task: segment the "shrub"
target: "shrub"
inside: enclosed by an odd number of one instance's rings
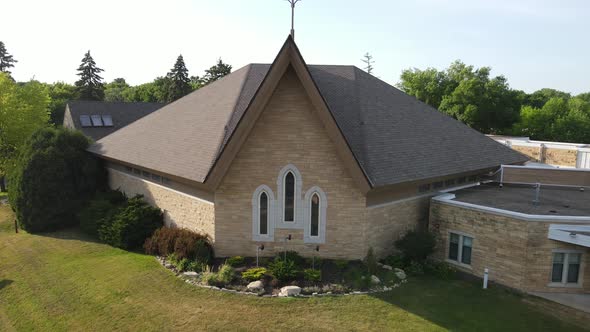
[[[321,279],[321,272],[320,270],[310,269],[305,269],[303,272],[304,280],[314,282],[319,282]]]
[[[409,275],[416,276],[423,275],[424,273],[424,268],[423,264],[416,261],[411,261],[411,263],[406,267],[405,272]]]
[[[334,264],[339,270],[343,270],[349,265],[349,261],[347,260],[334,260]]]
[[[448,264],[443,262],[433,261],[429,260],[424,266],[425,272],[443,280],[450,280],[454,278],[456,273],[456,270]]]
[[[358,268],[353,268],[346,272],[343,276],[347,283],[351,285],[353,289],[368,289],[371,285],[371,280],[370,276],[365,271]]]
[[[77,215],[82,231],[93,236],[98,236],[98,230],[103,223],[109,222],[119,209],[126,201],[124,194],[118,191],[109,191],[97,193],[93,199],[88,202],[84,208]]]
[[[369,247],[367,254],[364,260],[364,264],[366,265],[368,272],[371,275],[376,274],[378,269],[377,260],[374,254],[373,248]]]
[[[243,272],[242,273],[242,278],[248,281],[254,281],[262,279],[267,272],[266,268],[261,267],[257,267],[255,268],[251,268]]]
[[[154,231],[163,225],[163,216],[160,210],[151,206],[142,200],[142,196],[136,196],[128,201],[127,205],[119,210],[108,222],[106,221],[101,225],[98,231],[100,239],[106,243],[119,248],[128,249],[134,249],[140,247],[145,241],[147,237],[151,236]]]
[[[293,280],[297,277],[298,269],[297,271],[296,265],[294,261],[290,260],[279,259],[275,258],[273,262],[269,264],[269,270],[272,275],[280,281],[284,282],[288,281]]]
[[[178,257],[185,258],[207,264],[213,259],[214,255],[212,247],[207,236],[186,229],[163,227],[156,230],[150,238],[146,239],[144,245],[144,249],[147,254],[165,256],[171,253],[175,253]]]
[[[245,262],[245,261],[244,257],[240,256],[235,256],[231,257],[226,260],[226,264],[231,265],[229,266],[235,267],[243,265]]]
[[[97,190],[105,188],[106,180],[106,172],[98,159],[89,154],[86,150],[90,143],[89,139],[79,132],[66,129],[44,128],[35,132],[22,147],[20,153],[8,175],[9,185],[9,199],[14,210],[20,227],[30,232],[51,231],[76,224],[77,220],[76,215],[86,200],[91,197]]]
[[[409,262],[415,261],[416,262],[422,263],[426,260],[428,256],[434,252],[435,243],[435,239],[433,234],[427,231],[409,231],[400,240],[395,241],[395,245],[402,253],[406,261]]]
[[[405,266],[403,257],[400,255],[390,255],[383,259],[383,263],[392,267],[402,268]]]
[[[208,267],[203,276],[203,281],[209,285],[217,286],[222,287],[230,283],[233,279],[234,275],[234,271],[232,267],[226,264],[219,267],[218,273],[212,272]]]

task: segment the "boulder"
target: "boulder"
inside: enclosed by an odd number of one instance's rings
[[[301,288],[297,286],[284,286],[286,287],[282,287],[280,290],[279,296],[284,297],[292,296],[296,296],[300,294],[301,290]]]
[[[247,288],[249,291],[258,292],[262,290],[264,290],[264,285],[262,281],[258,280],[259,281],[250,282],[247,286]]]
[[[381,267],[384,269],[389,270],[391,271],[393,268],[391,266],[383,264]]]
[[[401,280],[405,280],[407,278],[406,274],[402,269],[396,268],[394,270],[396,277],[400,279]]]
[[[183,276],[188,277],[197,277],[198,275],[198,273],[193,271],[186,271],[188,272],[183,272]]]
[[[374,284],[380,284],[381,282],[381,281],[377,276],[373,275],[371,275],[371,283]]]

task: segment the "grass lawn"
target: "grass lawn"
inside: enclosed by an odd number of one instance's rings
[[[0,192],[0,199],[5,198],[8,196],[8,192]]]
[[[0,331],[43,330],[59,331],[70,330],[158,330],[320,330],[459,331],[578,331],[580,330],[536,311],[524,304],[521,297],[499,290],[490,289],[484,292],[476,285],[462,281],[446,282],[428,278],[412,279],[400,288],[377,296],[352,296],[329,298],[295,299],[274,299],[235,295],[197,288],[183,282],[159,265],[153,257],[116,249],[93,241],[73,230],[43,235],[14,234],[11,210],[6,206],[0,206]]]

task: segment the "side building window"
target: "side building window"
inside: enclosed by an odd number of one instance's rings
[[[265,185],[260,185],[254,192],[252,198],[252,239],[255,241],[273,241],[274,237],[274,214],[275,198],[271,189]]]
[[[448,259],[455,262],[467,265],[471,265],[472,252],[473,242],[473,237],[457,233],[451,232],[449,234],[449,246]]]
[[[580,278],[580,270],[582,254],[574,252],[554,252],[553,257],[551,279],[551,283],[559,283],[565,285],[571,284],[578,285]]]
[[[306,193],[303,201],[305,206],[304,211],[305,218],[304,223],[304,243],[325,243],[326,224],[327,212],[327,199],[325,194],[320,187],[315,186],[310,189]]]
[[[277,220],[277,225],[280,225],[280,228],[293,229],[302,228],[304,216],[302,211],[303,211],[305,203],[301,202],[302,181],[302,177],[297,168],[294,165],[290,164],[281,169],[277,178],[277,186],[278,190],[277,197]]]

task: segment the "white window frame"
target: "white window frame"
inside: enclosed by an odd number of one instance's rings
[[[277,184],[278,192],[277,197],[279,198],[277,212],[277,227],[284,229],[301,229],[303,226],[303,212],[301,199],[302,185],[302,177],[298,169],[292,164],[288,164],[280,170],[277,179]],[[293,174],[295,182],[294,199],[294,221],[284,221],[284,206],[286,190],[284,185],[286,176],[290,172]]]
[[[551,253],[551,265],[549,276],[549,280],[548,287],[576,288],[582,288],[583,286],[584,271],[585,267],[584,260],[584,251],[580,250],[570,249],[553,249]],[[569,254],[580,254],[580,266],[578,274],[578,283],[567,283],[567,276],[569,264]],[[553,282],[552,280],[553,262],[554,258],[553,257],[555,253],[560,253],[565,254],[564,257],[562,276],[561,282]]]
[[[445,258],[446,262],[466,268],[470,269],[472,268],[475,238],[473,235],[459,231],[449,230],[447,235],[446,256]],[[469,264],[463,263],[462,261],[463,237],[468,237],[472,239],[471,252],[471,263]],[[458,251],[457,260],[453,260],[449,258],[451,239],[451,234],[459,235]]]
[[[276,210],[275,205],[276,200],[271,188],[265,185],[260,185],[254,192],[252,196],[252,237],[253,241],[274,241],[274,237],[275,213]],[[259,203],[260,197],[263,192],[267,194],[268,202],[268,211],[267,209],[268,224],[267,228],[268,234],[260,234],[260,211],[259,209],[260,205]]]
[[[307,191],[304,198],[305,205],[304,212],[305,217],[304,226],[304,243],[316,243],[320,244],[325,243],[326,226],[327,214],[327,197],[323,190],[319,186],[314,186]],[[313,194],[317,194],[319,198],[319,219],[318,236],[311,236],[311,199]]]

